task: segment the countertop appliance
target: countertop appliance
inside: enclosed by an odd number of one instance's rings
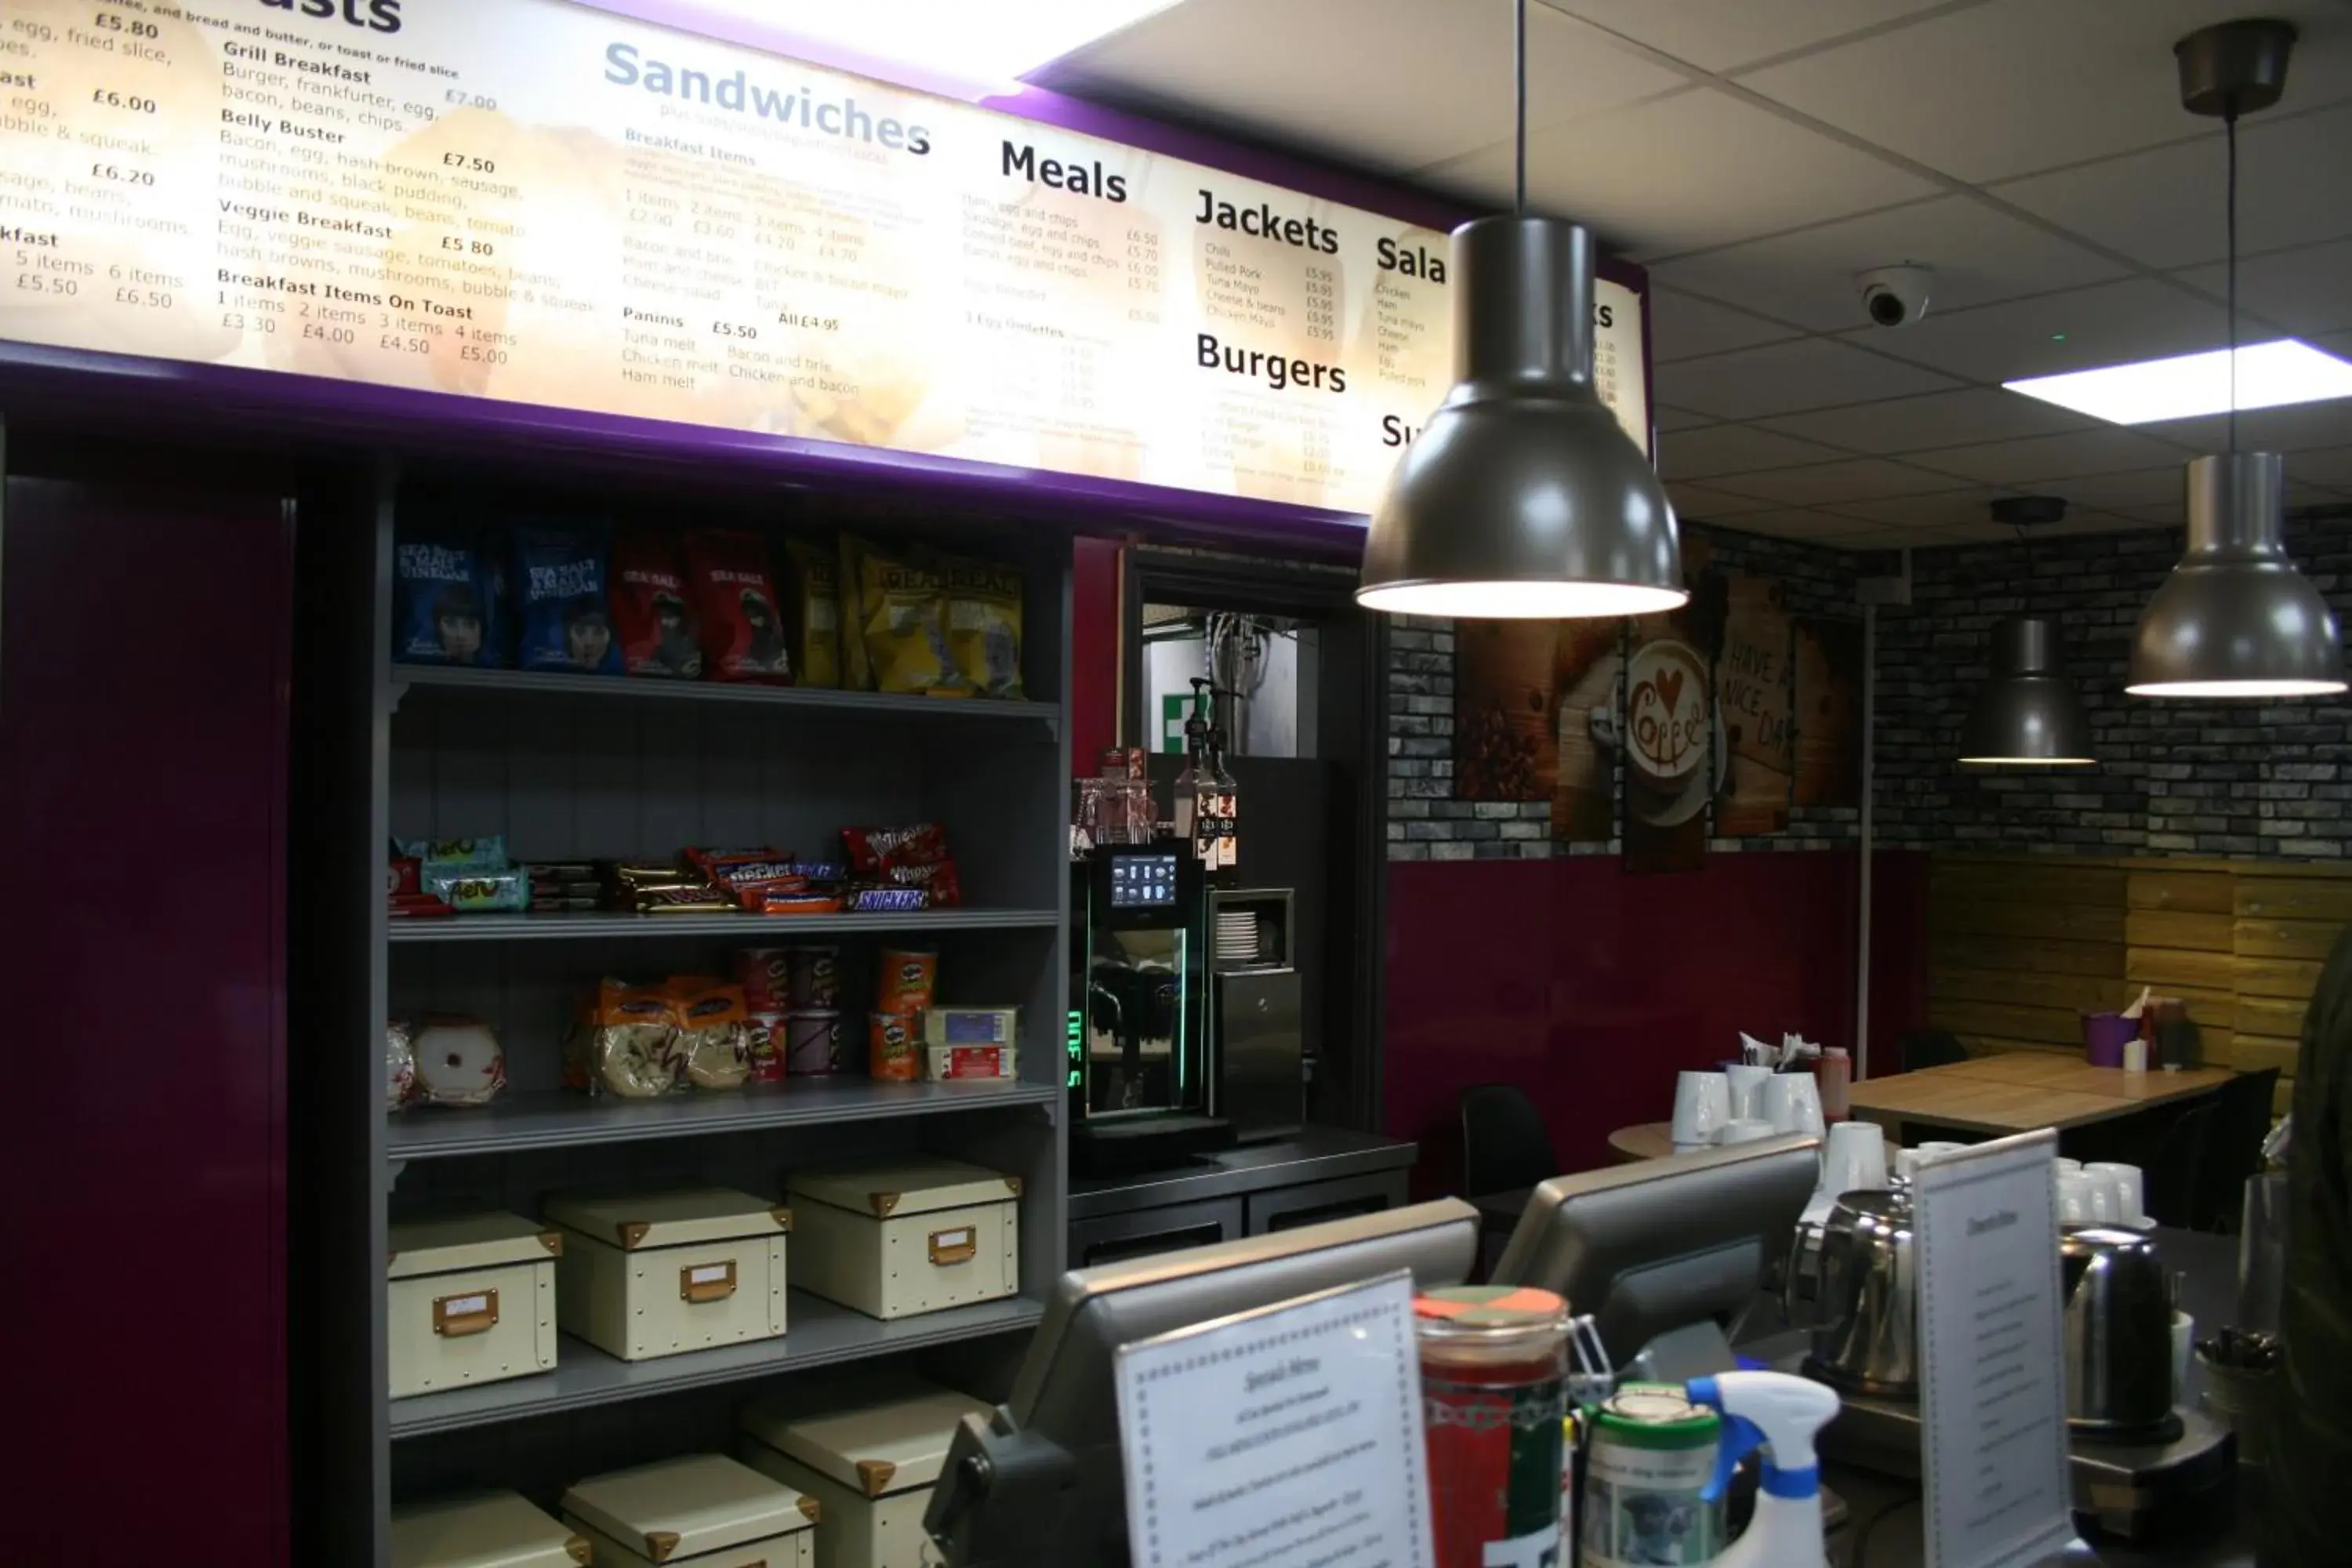
[[[1108,1175],[1182,1163],[1192,1155],[1232,1145],[1233,1127],[1213,1113],[1208,953],[1208,887],[1202,865],[1184,840],[1164,837],[1141,845],[1104,846],[1072,865],[1071,1013],[1067,1045],[1072,1165],[1081,1174]]]
[[[2160,1444],[2179,1436],[2182,1423],[2172,1408],[2171,1302],[2156,1242],[2132,1230],[2088,1228],[2067,1231],[2061,1240],[2067,1414],[2073,1432],[2116,1441]]]
[[[1302,977],[1295,963],[1295,899],[1291,889],[1214,889],[1209,895],[1213,980],[1213,1110],[1234,1124],[1243,1140],[1286,1138],[1305,1125],[1308,1067],[1304,1047]]]

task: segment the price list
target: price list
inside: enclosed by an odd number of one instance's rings
[[[1181,161],[553,0],[473,0],[464,6],[384,0],[11,0],[0,23],[0,338],[790,435],[1364,511],[1450,380],[1451,296],[1443,235]],[[1604,283],[1598,378],[1637,439],[1647,426],[1637,296]]]

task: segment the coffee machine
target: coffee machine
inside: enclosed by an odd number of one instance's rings
[[[1234,1128],[1213,1112],[1214,1103],[1209,885],[1204,867],[1186,838],[1160,835],[1143,843],[1104,844],[1072,864],[1071,1010],[1067,1045],[1072,1165],[1080,1175],[1112,1176],[1167,1167],[1233,1145]]]

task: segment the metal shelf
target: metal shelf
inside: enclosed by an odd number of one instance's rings
[[[410,688],[578,696],[605,700],[711,704],[850,713],[923,721],[1005,721],[1040,724],[1049,735],[1059,731],[1059,705],[1036,701],[971,698],[961,699],[745,683],[589,675],[394,663],[390,673],[395,701]]]
[[[429,919],[396,919],[388,922],[388,939],[394,943],[531,940],[630,940],[690,936],[763,937],[784,942],[800,935],[923,933],[962,931],[1055,929],[1062,921],[1057,910],[1050,909],[981,909],[961,908],[903,913],[846,913],[825,915],[763,915],[738,913],[698,915],[644,915],[630,913],[459,915]]]
[[[730,1094],[679,1095],[658,1100],[593,1100],[574,1091],[519,1094],[477,1110],[416,1107],[394,1116],[387,1130],[387,1156],[404,1162],[707,1135],[807,1124],[825,1124],[1024,1106],[1045,1106],[1049,1115],[1066,1092],[1060,1086],[996,1081],[880,1083],[856,1079],[798,1078],[783,1085],[754,1085]]]
[[[391,1436],[399,1439],[632,1400],[681,1389],[740,1382],[814,1366],[841,1363],[925,1346],[1034,1328],[1043,1316],[1041,1302],[1013,1298],[886,1322],[796,1289],[789,1293],[787,1333],[781,1338],[635,1363],[621,1362],[567,1334],[560,1341],[559,1363],[553,1372],[394,1401],[390,1405]]]

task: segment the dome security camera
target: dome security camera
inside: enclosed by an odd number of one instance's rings
[[[1865,311],[1873,324],[1889,329],[1912,325],[1927,312],[1934,276],[1931,268],[1909,263],[1866,270],[1856,277]]]

